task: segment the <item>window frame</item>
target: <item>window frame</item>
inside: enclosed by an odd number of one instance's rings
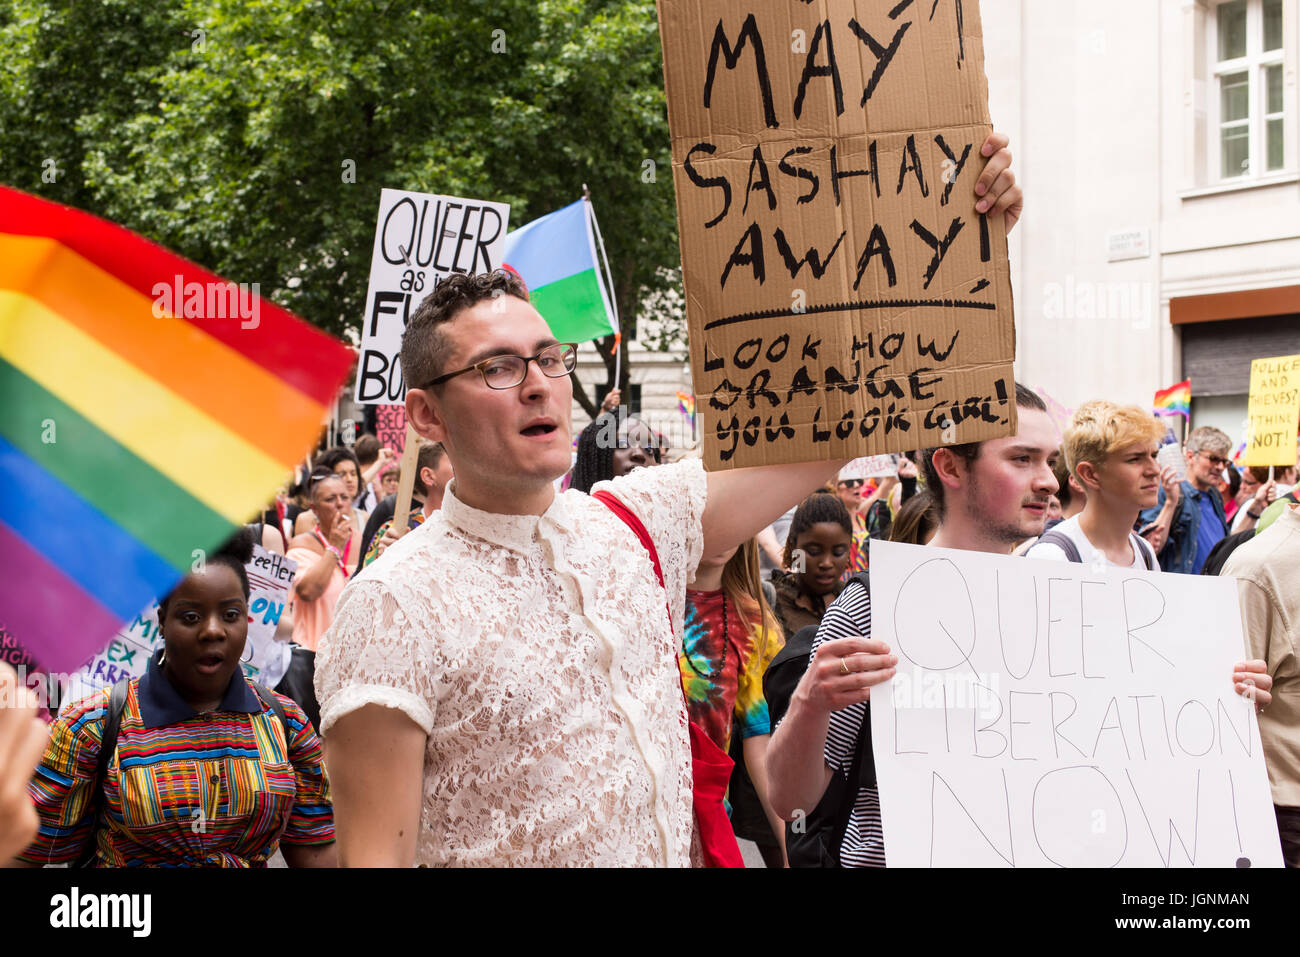
[[[1227,60],[1219,60],[1219,9],[1233,0],[1214,0],[1206,9],[1205,50],[1207,68],[1208,118],[1206,144],[1209,153],[1207,169],[1209,184],[1215,186],[1230,186],[1249,183],[1295,171],[1294,150],[1289,143],[1290,125],[1286,108],[1286,60],[1289,21],[1287,0],[1282,0],[1282,45],[1274,50],[1264,51],[1264,0],[1246,0],[1246,55]],[[1226,76],[1244,72],[1247,77],[1247,146],[1249,167],[1245,173],[1226,175],[1223,166],[1222,78]],[[1267,125],[1270,118],[1283,120],[1283,160],[1280,168],[1267,169]],[[1279,113],[1267,113],[1267,69],[1273,65],[1283,69],[1283,110]]]

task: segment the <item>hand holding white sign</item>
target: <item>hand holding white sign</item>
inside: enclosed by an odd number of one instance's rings
[[[817,650],[795,693],[813,709],[826,714],[869,700],[871,688],[894,677],[898,661],[885,641],[856,636],[828,641]]]

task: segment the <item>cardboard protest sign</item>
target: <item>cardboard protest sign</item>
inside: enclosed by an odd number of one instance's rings
[[[275,641],[275,633],[289,597],[289,588],[298,563],[255,543],[253,558],[245,565],[250,587],[248,637],[241,664],[244,674],[270,688],[282,679],[289,663],[290,647],[288,643]],[[154,601],[115,635],[109,645],[63,682],[63,700],[66,705],[124,678],[144,675],[149,657],[163,644],[159,631],[158,604]]]
[[[1248,411],[1249,435],[1244,461],[1246,466],[1295,466],[1297,459],[1297,432],[1300,427],[1300,355],[1286,356],[1252,360]]]
[[[406,419],[404,405],[378,405],[376,409],[376,436],[382,445],[392,449],[400,456],[405,447],[406,427]]]
[[[382,189],[363,321],[355,400],[359,404],[390,404],[404,401],[405,389],[399,361],[402,334],[412,312],[444,276],[454,272],[471,274],[490,271],[500,265],[508,223],[509,204],[390,189]]]
[[[980,440],[1014,433],[1014,328],[1004,223],[976,214],[974,186],[983,168],[982,145],[990,130],[978,4],[951,2],[856,3],[838,0],[812,5],[766,0],[710,5],[697,0],[658,0],[693,374],[708,468],[840,458]]]
[[[1180,867],[1282,866],[1280,845],[1253,703],[1234,693],[1229,675],[1244,653],[1236,589],[1232,581],[873,541],[871,571],[873,637],[885,640],[900,662],[892,682],[872,689],[870,719],[888,862],[892,866],[969,866]]]

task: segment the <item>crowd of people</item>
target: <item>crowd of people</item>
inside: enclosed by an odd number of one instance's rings
[[[371,437],[320,453],[281,500],[161,601],[162,648],[143,674],[65,707],[46,733],[23,705],[0,709],[0,859],[22,864],[264,866],[278,850],[289,866],[534,865],[738,865],[737,835],[755,842],[768,866],[882,866],[887,862],[870,736],[870,689],[894,677],[898,657],[871,631],[870,542],[880,540],[1182,573],[1221,571],[1238,579],[1247,647],[1226,681],[1256,705],[1287,863],[1300,865],[1300,709],[1293,700],[1300,536],[1292,470],[1233,479],[1228,436],[1206,426],[1191,431],[1183,456],[1185,476],[1159,459],[1166,429],[1145,410],[1097,400],[1079,407],[1060,438],[1040,396],[1017,385],[1017,434],[984,442],[908,452],[888,475],[866,475],[851,462],[814,462],[706,473],[693,456],[672,460],[651,428],[620,410],[616,393],[574,443],[569,427],[576,346],[556,341],[513,273],[447,276],[410,316],[401,351],[408,418],[420,439],[411,513],[398,516],[396,457]],[[309,677],[270,690],[244,677],[238,666],[247,638],[249,584],[243,568],[255,540],[297,561],[285,628]],[[982,185],[996,214],[1020,208],[1003,137],[990,137]]]

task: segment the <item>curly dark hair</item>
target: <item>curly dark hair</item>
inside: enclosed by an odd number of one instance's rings
[[[852,533],[852,519],[846,507],[837,494],[828,490],[819,489],[803,501],[797,508],[790,524],[784,546],[783,563],[788,569],[793,563],[793,550],[797,542],[798,536],[815,525],[823,523],[839,524],[851,537]]]
[[[221,564],[231,569],[239,579],[244,597],[246,602],[251,594],[245,566],[252,559],[255,541],[254,529],[244,524],[212,553],[206,556],[206,564],[211,565]],[[159,603],[158,617],[160,622],[166,617],[166,611],[172,592],[169,592]]]
[[[440,327],[463,309],[471,308],[480,302],[508,294],[527,303],[529,296],[527,288],[518,275],[505,269],[496,269],[491,272],[472,275],[453,273],[442,279],[411,315],[403,335],[400,357],[403,379],[408,388],[424,388],[444,371],[447,348]]]

